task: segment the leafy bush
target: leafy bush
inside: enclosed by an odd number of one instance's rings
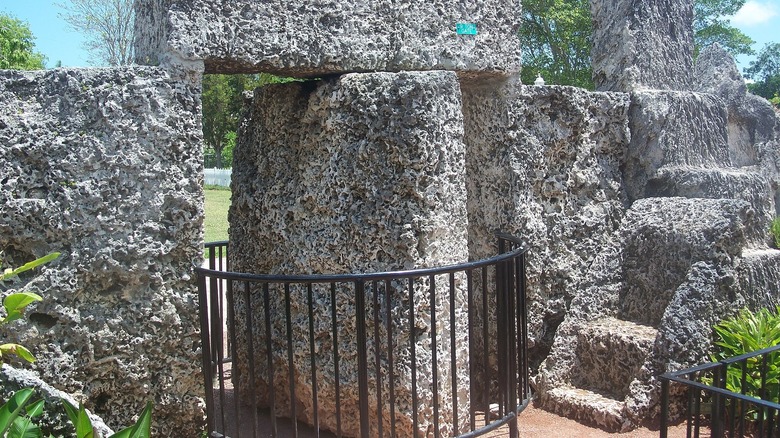
[[[772,311],[768,309],[762,309],[754,313],[748,309],[744,309],[735,317],[721,322],[714,327],[715,332],[719,340],[715,344],[719,347],[719,351],[712,355],[712,360],[717,361],[763,349],[780,344],[780,305]],[[762,389],[762,357],[749,358],[746,363],[746,376],[744,389],[742,379],[743,367],[739,363],[728,367],[726,378],[726,388],[731,391],[745,394],[759,399],[762,395],[776,399],[780,385],[780,366],[778,354],[773,354],[768,358],[766,373],[763,379],[765,384]]]
[[[771,227],[771,233],[774,239],[774,243],[776,248],[780,248],[780,217],[776,217],[773,221]]]

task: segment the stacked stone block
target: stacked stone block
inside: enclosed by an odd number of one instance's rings
[[[131,423],[148,401],[154,401],[154,436],[198,436],[202,422],[202,401],[196,289],[192,279],[192,266],[201,256],[203,205],[201,182],[202,168],[199,86],[156,67],[113,69],[52,70],[37,72],[0,71],[0,245],[6,263],[16,266],[55,251],[63,256],[44,267],[40,276],[2,287],[39,293],[44,300],[30,308],[27,318],[4,329],[2,335],[31,348],[38,360],[31,366],[44,381],[70,394],[117,430]]]
[[[593,52],[594,78],[598,89],[629,92],[631,103],[628,116],[631,136],[622,166],[625,190],[631,203],[611,244],[605,246],[585,275],[555,336],[555,343],[539,375],[540,398],[545,408],[613,430],[630,429],[657,412],[660,391],[659,374],[684,368],[709,360],[713,324],[743,306],[759,307],[773,304],[779,291],[774,279],[780,271],[780,252],[767,247],[770,220],[776,215],[777,159],[777,117],[763,100],[749,95],[732,59],[718,47],[704,49],[694,71],[691,56],[691,2],[591,1],[595,27]],[[622,373],[603,372],[606,351],[600,345],[614,345],[609,352],[624,369]]]
[[[275,0],[271,1],[227,0],[141,0],[136,3],[137,23],[136,55],[139,63],[166,63],[181,60],[202,60],[208,73],[268,72],[285,76],[308,77],[356,72],[445,70],[481,76],[504,76],[520,70],[520,53],[516,32],[521,3],[516,0],[482,0],[470,2],[451,0],[412,1],[368,0]],[[459,35],[456,30],[457,23],[477,25],[477,35]]]

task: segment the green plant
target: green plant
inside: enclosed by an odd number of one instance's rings
[[[0,325],[4,325],[22,318],[25,310],[27,306],[34,302],[43,301],[39,295],[28,292],[19,292],[10,294],[3,299],[3,307],[6,313],[5,317],[0,317]],[[55,252],[30,262],[16,269],[5,269],[0,275],[0,281],[5,281],[17,276],[22,273],[28,271],[53,260],[59,257],[60,253]],[[4,362],[6,357],[10,355],[15,355],[31,363],[34,362],[35,358],[28,349],[18,344],[12,343],[0,344],[0,366]]]
[[[151,418],[153,407],[152,402],[147,402],[146,406],[139,416],[138,420],[133,425],[113,434],[109,438],[149,438],[151,435]],[[78,409],[63,398],[62,402],[69,418],[76,430],[76,436],[79,438],[92,438],[94,435],[94,429],[83,405],[80,405]]]
[[[25,388],[14,393],[8,402],[5,403],[0,409],[0,437],[17,438],[36,438],[42,436],[41,430],[32,420],[43,413],[44,400],[40,400],[34,403],[30,403],[33,393],[33,389]]]
[[[772,311],[765,308],[754,313],[748,309],[741,310],[737,316],[723,321],[713,327],[718,339],[715,343],[719,348],[717,352],[711,355],[713,362],[745,354],[780,344],[780,305]],[[743,387],[743,365],[738,363],[728,367],[726,377],[726,388],[731,391],[741,393],[758,398],[776,399],[780,388],[780,366],[778,354],[773,354],[768,358],[766,369],[762,371],[763,363],[763,357],[754,357],[747,360],[744,366],[745,375]]]
[[[780,217],[776,217],[772,222],[771,227],[771,233],[774,239],[774,243],[776,248],[780,248]]]

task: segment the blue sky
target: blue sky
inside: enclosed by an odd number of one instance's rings
[[[64,21],[58,17],[59,9],[53,0],[0,0],[0,12],[6,12],[29,23],[35,37],[37,49],[49,58],[46,66],[53,67],[57,61],[61,61],[63,66],[72,67],[89,66],[89,56],[82,48],[83,38],[77,33],[69,29]],[[736,16],[732,17],[732,23],[756,41],[755,49],[760,50],[767,42],[780,42],[780,0],[749,0]],[[737,59],[741,67],[746,67],[752,57],[742,56]]]

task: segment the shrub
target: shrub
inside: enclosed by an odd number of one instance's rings
[[[771,227],[771,233],[773,237],[774,241],[775,248],[780,248],[780,217],[776,217],[773,221]]]
[[[770,347],[780,344],[780,305],[772,311],[768,309],[762,309],[755,313],[745,308],[735,317],[721,322],[713,327],[718,339],[715,343],[719,348],[717,352],[712,355],[712,360],[717,361],[737,356]],[[746,363],[745,386],[743,388],[742,367],[739,363],[729,367],[726,376],[726,388],[731,391],[745,394],[759,399],[762,395],[776,399],[780,385],[780,365],[777,353],[768,358],[766,373],[763,377],[765,383],[762,388],[762,358],[756,357],[748,359]]]

